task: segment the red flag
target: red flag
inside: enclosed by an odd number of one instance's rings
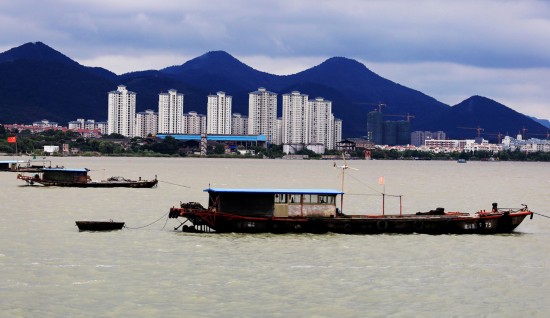
[[[16,137],[14,136],[10,136],[12,137],[8,137],[7,140],[8,143],[16,143]]]

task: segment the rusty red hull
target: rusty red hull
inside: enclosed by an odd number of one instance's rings
[[[407,234],[415,233],[430,234],[486,234],[511,233],[528,216],[532,217],[533,213],[526,209],[516,211],[494,212],[480,212],[473,215],[466,213],[447,213],[440,215],[397,215],[375,216],[362,215],[327,217],[256,217],[218,212],[206,209],[180,208],[175,207],[170,209],[169,217],[174,218],[184,218],[192,223],[181,226],[184,231],[197,232],[210,232],[225,233],[229,232],[242,233],[322,233],[369,234],[394,233]]]

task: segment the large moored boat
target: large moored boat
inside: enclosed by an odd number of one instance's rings
[[[183,231],[196,232],[280,233],[325,233],[368,234],[391,233],[464,234],[472,233],[481,234],[488,234],[512,232],[527,216],[533,217],[533,213],[525,206],[518,208],[499,208],[495,202],[490,210],[481,210],[472,214],[461,212],[446,212],[441,208],[426,212],[413,214],[353,215],[345,215],[337,206],[337,196],[344,196],[342,191],[326,189],[235,189],[209,188],[204,190],[208,195],[208,206],[204,207],[200,204],[195,202],[181,203],[179,207],[171,207],[169,214],[169,218],[183,218],[184,220],[180,225]]]

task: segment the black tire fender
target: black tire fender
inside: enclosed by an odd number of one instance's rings
[[[416,220],[415,222],[414,220],[413,227],[414,231],[418,232],[424,229],[424,223],[422,221],[418,220]]]
[[[388,222],[385,220],[378,220],[376,224],[376,225],[378,229],[379,230],[383,232],[387,230],[388,226]]]

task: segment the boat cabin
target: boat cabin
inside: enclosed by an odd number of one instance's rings
[[[16,171],[20,164],[24,162],[16,160],[15,160],[2,160],[4,161],[0,161],[0,171]]]
[[[43,172],[42,179],[46,181],[69,182],[77,182],[84,183],[89,181],[89,177],[87,174],[89,170],[85,168],[79,169],[54,168],[53,168],[46,168],[41,172]]]
[[[204,191],[209,193],[209,199],[208,208],[214,211],[245,216],[270,217],[333,217],[337,215],[336,196],[343,193],[341,191],[326,189],[231,189],[209,188]]]

